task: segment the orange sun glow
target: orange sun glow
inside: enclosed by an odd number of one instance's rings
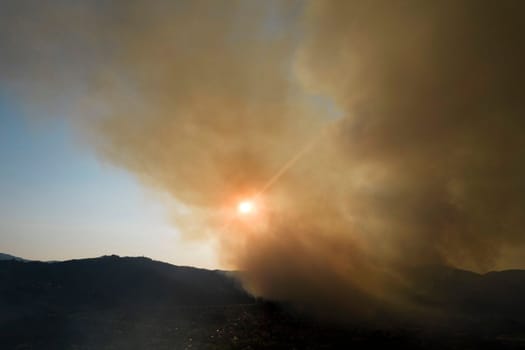
[[[255,211],[255,207],[253,202],[249,200],[244,200],[239,203],[237,209],[239,213],[244,215],[249,214]]]

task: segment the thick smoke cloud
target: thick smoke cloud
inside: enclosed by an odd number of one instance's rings
[[[523,7],[520,1],[321,1],[317,2],[125,1],[84,3],[8,1],[1,4],[0,37],[2,82],[22,100],[50,109],[63,105],[79,125],[83,136],[106,158],[134,173],[146,184],[171,194],[185,209],[174,208],[174,219],[190,238],[218,239],[225,265],[242,271],[244,285],[255,294],[321,308],[346,306],[349,310],[366,311],[361,299],[400,301],[397,291],[408,282],[402,277],[404,268],[424,264],[443,264],[480,270],[505,266],[505,249],[524,245],[525,203],[525,129],[523,89],[525,53]],[[239,199],[257,194],[288,161],[307,147],[302,157],[258,197],[261,210],[253,217],[239,218],[233,210]]]
[[[310,88],[333,97],[347,114],[341,133],[341,143],[348,161],[361,165],[370,164],[376,174],[382,171],[384,176],[371,184],[377,194],[370,204],[361,202],[356,205],[370,212],[372,219],[385,221],[385,236],[392,236],[399,241],[404,256],[424,257],[480,269],[489,268],[502,245],[522,243],[524,217],[522,213],[524,188],[521,182],[525,169],[521,161],[524,150],[523,95],[521,91],[525,46],[520,36],[524,28],[517,15],[523,8],[522,3],[506,1],[501,4],[476,1],[426,2],[375,2],[356,4],[351,2],[314,4],[309,15],[313,27],[300,54],[299,70]]]

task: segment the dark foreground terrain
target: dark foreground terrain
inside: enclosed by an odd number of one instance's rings
[[[56,263],[28,262],[10,260],[0,261],[0,349],[250,349],[331,349],[356,348],[455,349],[525,349],[525,330],[523,313],[525,290],[525,271],[511,271],[480,275],[458,270],[436,268],[425,275],[425,283],[433,293],[431,298],[422,290],[419,296],[422,300],[461,317],[442,318],[439,324],[410,323],[368,322],[355,322],[341,326],[319,321],[282,305],[252,299],[227,273],[170,265],[143,258],[122,258],[112,256],[93,259],[78,260]]]

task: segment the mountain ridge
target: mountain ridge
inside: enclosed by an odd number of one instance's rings
[[[483,348],[484,344],[497,344],[496,348],[518,348],[525,332],[525,302],[520,299],[525,293],[525,271],[495,272],[483,275],[442,266],[435,267],[421,266],[411,272],[416,287],[411,300],[425,307],[443,312],[444,318],[421,318],[412,323],[403,324],[395,317],[411,315],[393,314],[386,310],[376,315],[377,324],[368,326],[357,318],[345,328],[334,327],[289,308],[285,305],[256,299],[244,291],[232,272],[174,265],[142,257],[122,257],[110,255],[96,258],[66,260],[61,262],[51,262],[6,260],[0,261],[0,348],[5,349],[21,349],[26,343],[37,349],[71,349],[76,345],[86,349],[171,349],[176,348],[225,349],[289,348],[301,344],[303,349],[316,349],[309,344],[318,344],[323,348],[343,348],[350,344],[361,343],[365,349],[371,343],[420,349],[421,339],[437,348],[454,343],[469,344],[470,348]],[[481,341],[483,346],[476,346]]]
[[[0,261],[9,260],[26,261],[30,261],[26,259],[25,259],[12,255],[4,253],[0,253]]]

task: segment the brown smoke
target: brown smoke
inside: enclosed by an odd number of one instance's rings
[[[167,192],[188,209],[174,212],[175,221],[191,238],[218,239],[225,265],[243,271],[244,285],[257,295],[303,303],[315,307],[341,305],[356,309],[360,298],[388,299],[394,293],[390,287],[402,282],[399,267],[438,263],[481,270],[505,266],[505,248],[524,244],[525,204],[525,127],[523,94],[525,43],[522,1],[335,1],[291,2],[201,1],[157,2],[129,1],[83,5],[15,1],[2,3],[0,47],[8,53],[0,63],[7,84],[22,95],[53,105],[65,100],[69,114],[77,116],[85,136],[104,157],[133,172],[146,184]],[[263,209],[252,218],[240,219],[231,211],[238,199],[258,193],[284,164],[309,145],[303,156],[259,197]],[[343,116],[335,121],[332,102]]]

